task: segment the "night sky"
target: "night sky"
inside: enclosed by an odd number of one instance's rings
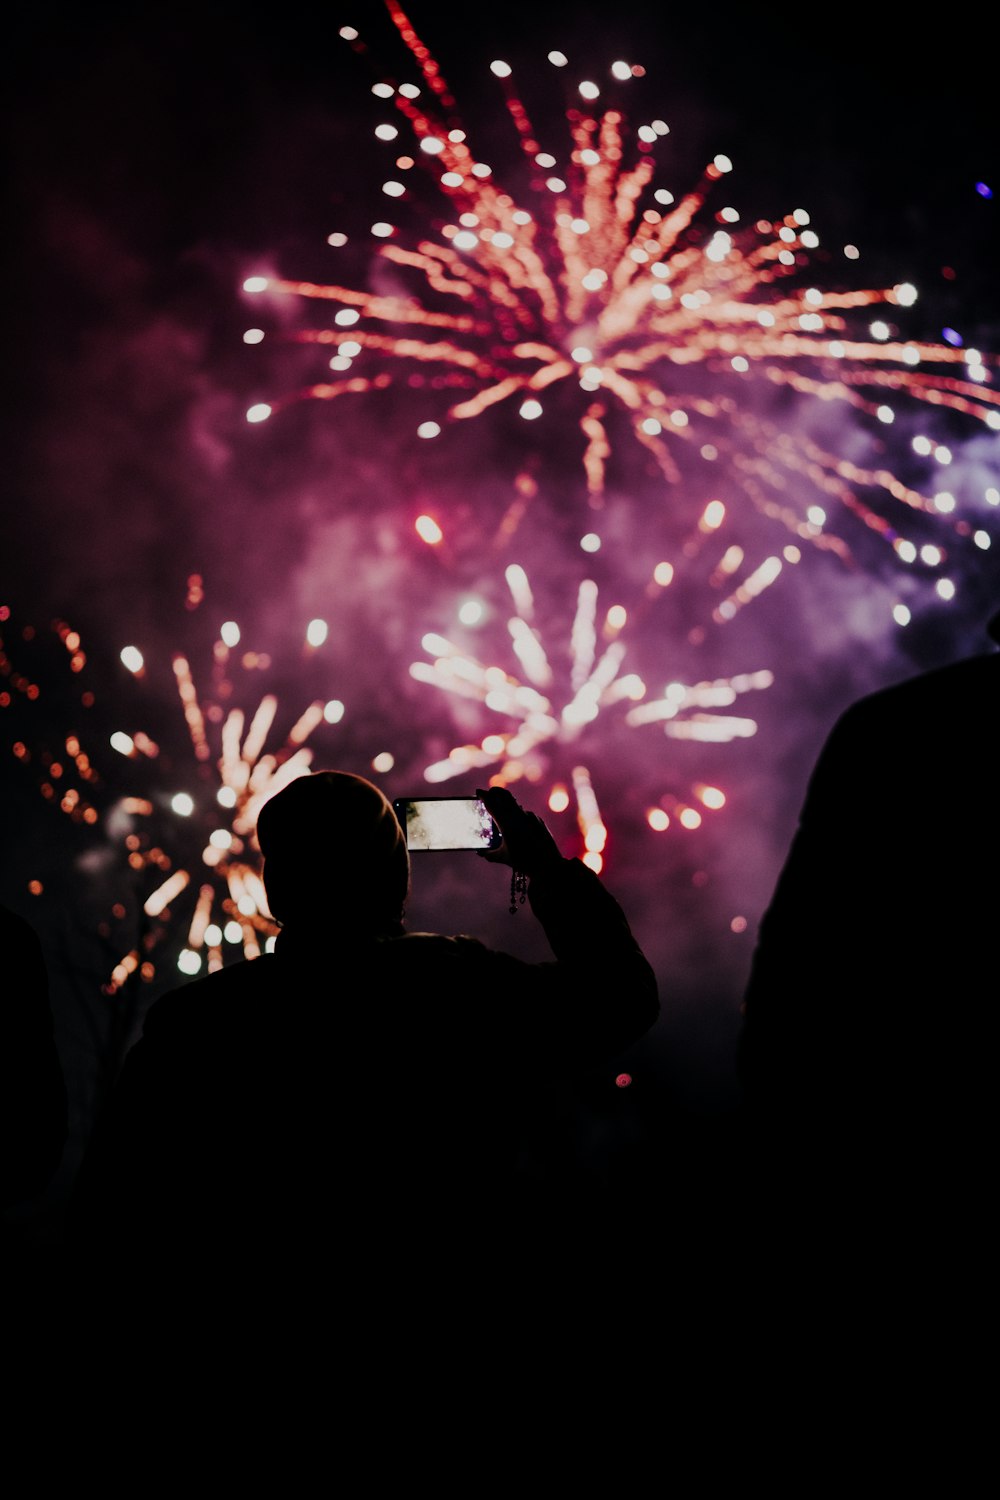
[[[41,690],[0,713],[6,839],[0,898],[33,921],[47,944],[76,1139],[85,1135],[114,1031],[105,1007],[127,1008],[126,1027],[171,983],[185,923],[180,908],[159,939],[154,980],[127,1001],[100,993],[111,962],[129,942],[150,877],[129,872],[114,811],[121,798],[199,788],[170,661],[183,651],[204,690],[221,622],[234,620],[266,666],[232,671],[232,699],[251,711],[265,691],[278,696],[277,743],[311,700],[340,699],[345,715],[312,734],[313,762],[374,776],[392,797],[422,790],[424,766],[490,729],[482,709],[412,679],[423,633],[437,630],[512,671],[503,568],[521,563],[535,592],[538,630],[559,673],[581,578],[596,581],[602,607],[640,597],[659,490],[638,452],[615,446],[597,556],[582,554],[578,537],[590,528],[576,423],[525,424],[501,406],[425,445],[412,436],[423,391],[291,404],[257,428],[243,414],[324,377],[313,351],[275,338],[249,347],[242,333],[265,317],[240,288],[253,272],[374,288],[372,220],[387,213],[373,76],[416,76],[380,3],[353,6],[62,6],[26,14],[3,59],[8,360],[0,601],[11,612],[1,631],[10,661]],[[471,138],[500,179],[522,171],[513,131],[489,61],[508,59],[542,139],[564,146],[564,81],[544,60],[553,46],[570,54],[568,75],[601,77],[618,56],[647,69],[620,97],[623,109],[670,123],[656,156],[679,193],[720,150],[735,163],[726,194],[747,221],[807,207],[824,246],[858,245],[855,286],[918,285],[908,335],[938,343],[949,329],[969,348],[1000,349],[996,211],[997,135],[986,41],[968,21],[920,25],[904,7],[838,6],[824,19],[732,8],[520,4],[487,10],[415,2],[409,17],[443,69]],[[836,715],[860,694],[989,646],[983,625],[1000,601],[1000,512],[982,498],[1000,479],[999,437],[950,413],[931,412],[882,436],[881,462],[926,485],[909,443],[922,430],[951,446],[958,513],[992,537],[993,549],[956,544],[947,565],[957,596],[945,602],[850,517],[829,526],[851,542],[855,567],[815,550],[725,629],[712,629],[706,567],[626,631],[632,668],[652,683],[771,671],[774,685],[739,701],[758,733],[722,746],[673,741],[606,708],[574,744],[548,747],[539,784],[513,788],[541,812],[551,784],[586,764],[610,831],[605,870],[659,976],[664,1019],[630,1059],[636,1090],[669,1089],[697,1110],[729,1107],[732,1049],[755,930],[794,826],[811,763]],[[502,875],[451,856],[415,868],[410,926],[469,931],[532,958],[545,952],[528,916],[509,917]],[[73,822],[39,795],[46,755],[78,733],[99,772],[96,825]],[[690,834],[649,830],[646,809],[703,781],[727,789],[727,807]],[[536,476],[539,497],[512,541],[498,541],[523,469]],[[123,761],[106,743],[120,729],[143,730],[161,747],[157,760]],[[827,445],[861,460],[863,424],[842,413],[821,428]],[[192,836],[163,813],[156,838],[182,864]],[[78,630],[87,663],[74,675],[52,622]],[[424,510],[443,520],[445,545],[428,549],[412,530]],[[267,313],[276,332],[319,314],[290,300]],[[472,596],[487,605],[479,632],[462,634],[456,610]],[[785,396],[779,419],[791,433],[821,430]],[[580,851],[571,811],[551,820],[565,853]],[[768,547],[760,515],[742,518],[747,553]],[[117,658],[127,643],[143,650],[146,675],[133,679]],[[337,34],[352,23],[370,47],[371,68]],[[306,625],[320,616],[331,631],[321,648],[304,647]],[[847,276],[843,260],[819,256],[815,278]],[[904,596],[913,616],[902,630],[890,611]],[[402,211],[424,235],[423,198]],[[10,754],[18,738],[32,751],[27,765]]]

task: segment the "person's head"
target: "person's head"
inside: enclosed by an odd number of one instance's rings
[[[342,925],[346,922],[369,929],[387,930],[400,923],[409,885],[409,861],[404,835],[391,805],[379,788],[360,776],[345,772],[323,771],[297,778],[263,804],[257,823],[257,837],[264,860],[263,879],[272,916],[284,925],[314,922]]]

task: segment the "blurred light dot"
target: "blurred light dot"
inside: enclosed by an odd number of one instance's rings
[[[617,1075],[615,1082],[616,1086],[620,1088],[625,1088],[630,1086],[632,1082],[632,1077],[628,1072],[624,1072]]]
[[[939,597],[945,600],[950,600],[955,597],[956,591],[954,582],[950,579],[939,579],[934,587]]]
[[[570,803],[569,793],[565,787],[557,784],[552,788],[548,800],[548,808],[555,813],[559,813],[567,809]]]
[[[211,834],[209,838],[209,842],[212,847],[219,849],[227,849],[231,847],[233,842],[233,836],[228,830],[222,829],[216,829]]]
[[[432,136],[427,136],[422,139],[420,143],[421,148],[427,155],[439,155],[444,149],[444,142],[439,138]]]
[[[667,207],[675,202],[674,195],[669,191],[663,188],[655,190],[653,195],[654,200]]]
[[[171,800],[171,807],[174,812],[180,816],[186,817],[191,815],[194,810],[194,802],[191,796],[186,793],[182,792],[174,795]]]
[[[601,546],[601,539],[596,533],[588,533],[581,538],[580,543],[581,549],[589,553],[597,552]]]
[[[226,925],[223,931],[223,936],[225,940],[231,944],[236,944],[241,942],[243,937],[243,930],[241,924],[234,920],[230,920]]]
[[[910,306],[914,305],[918,297],[918,293],[916,287],[909,283],[903,283],[898,285],[894,289],[894,295],[897,302],[903,306]]]
[[[251,345],[259,344],[265,337],[264,331],[258,328],[252,328],[246,330],[243,335],[243,340],[246,344]]]
[[[347,243],[348,236],[342,232],[333,232],[327,236],[327,244],[333,247],[340,247]]]
[[[441,431],[440,425],[434,421],[425,421],[418,426],[417,431],[418,438],[427,439],[431,439],[439,435]]]
[[[733,165],[731,160],[728,156],[720,154],[714,158],[714,165],[719,172],[724,174],[733,170]]]
[[[597,874],[600,874],[603,868],[603,859],[601,854],[596,851],[588,851],[583,854],[581,862]]]
[[[908,607],[902,604],[897,604],[892,611],[892,616],[896,624],[901,626],[905,626],[909,624],[911,619],[911,613]]]
[[[200,970],[202,962],[201,957],[195,952],[186,948],[180,952],[177,961],[177,968],[186,975],[194,975]]]
[[[258,423],[267,419],[272,414],[272,407],[266,403],[257,403],[247,410],[246,419],[249,423]]]
[[[402,197],[406,191],[405,186],[401,183],[394,180],[386,181],[382,186],[382,191],[385,195],[396,198]]]
[[[679,814],[679,820],[683,827],[692,830],[698,828],[702,822],[702,818],[695,808],[684,808]]]
[[[223,936],[222,930],[216,923],[210,923],[205,930],[205,941],[208,946],[212,947],[216,947],[221,943]]]
[[[719,788],[711,786],[703,786],[698,789],[698,795],[704,806],[714,810],[719,810],[726,804],[726,798],[724,792]]]
[[[482,603],[477,600],[466,600],[459,609],[458,616],[462,624],[469,626],[477,624],[482,620],[484,612]]]
[[[499,60],[495,60],[490,64],[490,68],[496,77],[505,78],[511,76],[512,70],[510,66],[505,61]]]
[[[589,81],[585,81],[579,85],[579,93],[584,99],[591,100],[598,99],[600,92],[598,86],[594,83]]]
[[[125,646],[120,653],[120,660],[130,672],[137,673],[142,671],[144,664],[144,660],[140,651],[135,646]]]
[[[378,221],[371,226],[371,233],[375,236],[381,238],[391,237],[394,232],[392,224],[382,221]]]
[[[479,239],[477,235],[468,230],[461,230],[454,235],[452,241],[453,245],[458,249],[463,250],[473,250],[479,243]]]
[[[943,465],[951,464],[953,456],[951,450],[943,444],[939,444],[935,449],[934,456],[937,462]]]
[[[345,308],[338,311],[334,316],[334,323],[339,326],[351,326],[360,320],[360,314],[356,309],[350,308]]]
[[[825,523],[827,518],[826,513],[820,506],[814,505],[808,507],[807,512],[807,518],[810,523],[815,526],[822,527]]]
[[[993,196],[991,188],[984,182],[978,182],[975,189],[977,194],[989,200]]]
[[[647,814],[647,821],[649,826],[655,831],[665,831],[670,825],[670,820],[669,816],[664,809],[658,807],[649,810]]]
[[[548,61],[559,68],[568,65],[568,58],[560,51],[555,50],[548,53]]]
[[[438,545],[443,539],[443,533],[437,522],[431,517],[427,515],[422,515],[415,521],[415,528],[420,538],[430,545]]]
[[[890,335],[890,329],[888,324],[881,320],[873,321],[868,329],[873,338],[882,341],[887,340]]]
[[[973,533],[973,540],[975,545],[982,550],[988,550],[991,546],[991,539],[988,533],[982,530],[978,530]]]
[[[613,629],[617,630],[621,630],[624,626],[627,620],[627,612],[624,606],[616,605],[609,608],[606,616],[608,625]]]
[[[241,637],[241,633],[238,624],[233,621],[228,621],[223,623],[220,629],[220,638],[227,647],[234,647],[239,644]]]
[[[374,133],[378,139],[389,141],[396,139],[399,133],[397,128],[393,125],[385,123],[377,126]]]
[[[306,641],[310,646],[317,647],[323,644],[327,640],[329,627],[324,620],[317,618],[309,622],[306,632]]]
[[[540,402],[532,398],[524,401],[519,409],[519,415],[526,420],[533,420],[538,418],[542,413],[543,409]]]
[[[331,699],[324,706],[323,715],[325,722],[333,724],[339,722],[344,718],[345,706],[343,702],[335,699]]]
[[[249,293],[256,293],[263,292],[268,286],[268,277],[258,275],[247,278],[243,284],[243,290]]]
[[[395,763],[393,755],[388,752],[381,752],[372,759],[372,768],[379,773],[386,773],[392,769]]]
[[[574,361],[582,364],[591,362],[593,359],[593,353],[591,349],[583,345],[578,345],[571,350],[571,357]]]
[[[610,71],[615,78],[622,81],[631,79],[632,74],[630,65],[622,61],[615,61],[611,66]]]
[[[674,575],[674,567],[668,562],[662,561],[654,567],[653,575],[653,579],[659,586],[664,587],[668,586],[672,580]]]
[[[964,343],[961,334],[951,327],[945,327],[942,331],[942,338],[949,344],[954,347],[959,347]]]
[[[949,492],[944,491],[937,494],[933,497],[933,503],[936,510],[941,513],[946,514],[955,510],[956,502],[954,495]]]
[[[747,919],[743,916],[736,916],[731,920],[730,927],[732,932],[737,934],[745,932],[748,926]]]
[[[388,98],[392,97],[394,90],[390,84],[383,82],[377,82],[372,87],[371,92],[376,96],[382,98]]]
[[[236,790],[228,786],[223,786],[216,792],[216,799],[219,804],[226,808],[234,808],[238,800]]]
[[[920,558],[927,566],[937,566],[942,560],[943,555],[940,548],[932,544],[925,544],[920,549]]]
[[[130,756],[134,753],[135,747],[132,738],[123,732],[117,731],[110,736],[110,742],[113,748],[123,755]]]
[[[876,413],[878,420],[887,425],[892,423],[895,419],[895,414],[892,408],[886,405],[880,405]]]

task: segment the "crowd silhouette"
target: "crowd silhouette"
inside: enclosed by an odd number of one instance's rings
[[[71,1264],[105,1262],[125,1245],[142,1247],[142,1264],[299,1268],[351,1254],[353,1287],[388,1278],[409,1297],[471,1286],[482,1274],[484,1251],[586,1235],[592,1248],[619,1233],[618,1204],[572,1171],[539,1170],[536,1152],[554,1089],[580,1090],[656,1026],[660,1003],[656,978],[617,900],[580,860],[563,858],[545,823],[500,786],[478,792],[503,834],[501,847],[474,858],[526,878],[528,904],[551,947],[551,960],[531,963],[463,934],[408,932],[404,915],[412,874],[404,833],[386,796],[363,776],[324,770],[295,780],[263,806],[257,829],[268,902],[281,931],[273,952],[180,985],[154,1003],[90,1136],[61,1241]],[[728,1195],[727,1220],[747,1226],[745,1253],[767,1268],[772,1289],[796,1269],[911,1253],[931,1224],[949,1226],[952,1275],[974,1271],[991,1241],[986,1181],[993,1143],[991,1022],[995,988],[998,650],[988,650],[858,699],[835,723],[813,768],[795,836],[758,929],[735,1060],[742,1100],[730,1158],[713,1188]],[[5,1212],[38,1198],[57,1170],[67,1137],[67,1091],[57,1055],[42,947],[24,918],[3,908],[3,1188]],[[635,1226],[649,1228],[669,1190],[653,1153]],[[1000,615],[988,627],[1000,643]]]

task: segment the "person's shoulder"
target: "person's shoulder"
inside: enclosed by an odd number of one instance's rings
[[[143,1028],[144,1035],[178,1024],[182,1024],[195,1015],[204,1020],[214,1013],[223,1012],[231,1006],[244,1004],[255,994],[269,989],[276,976],[276,961],[272,955],[262,955],[258,958],[238,962],[169,989],[153,1002],[146,1015]]]
[[[478,938],[465,934],[444,934],[429,932],[409,932],[380,940],[376,950],[379,960],[388,965],[423,965],[437,963],[475,962],[492,955],[492,950]]]
[[[842,740],[875,724],[907,724],[916,721],[947,734],[953,732],[957,724],[979,717],[995,720],[995,695],[1000,683],[1000,650],[963,658],[910,676],[860,697],[843,711],[834,726],[833,734]],[[958,715],[957,720],[948,722],[951,714]]]

